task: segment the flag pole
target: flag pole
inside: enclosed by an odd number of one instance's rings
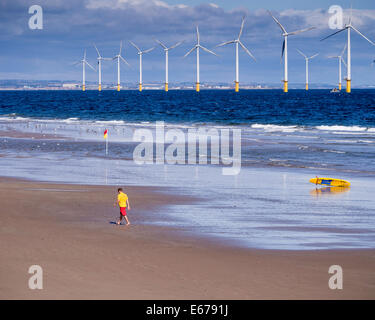
[[[104,134],[104,138],[106,141],[105,154],[107,157],[108,153],[108,131],[109,130],[105,129]]]

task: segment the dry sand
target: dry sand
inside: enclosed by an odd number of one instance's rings
[[[154,213],[168,204],[188,203],[191,199],[168,195],[168,189],[163,193],[155,189],[143,187],[130,187],[126,189],[132,206],[129,216],[133,224],[129,227],[113,225],[118,215],[118,209],[113,208],[116,187],[86,186],[42,183],[2,178],[0,184],[0,299],[201,299],[375,299],[375,250],[297,251],[255,250],[234,248],[183,235],[183,230],[144,225],[161,216]],[[335,264],[342,266],[344,273],[344,290],[331,290],[328,286],[328,267]],[[35,264],[42,266],[44,274],[44,290],[30,290],[28,286],[28,268]]]

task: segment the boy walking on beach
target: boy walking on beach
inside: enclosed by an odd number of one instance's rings
[[[126,221],[127,222],[126,225],[130,225],[130,223],[127,217],[126,207],[129,210],[131,210],[128,197],[127,194],[123,193],[123,189],[122,188],[118,188],[118,190],[117,203],[120,209],[120,216],[118,222],[117,220],[117,225],[120,225],[123,217]],[[116,206],[116,203],[113,205]]]

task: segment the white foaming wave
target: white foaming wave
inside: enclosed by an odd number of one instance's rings
[[[151,126],[151,125],[155,126],[155,123],[149,124],[147,122],[143,123],[136,123],[126,122],[122,120],[88,120],[72,117],[65,119],[50,119],[36,118],[16,116],[1,116],[0,121],[9,122],[24,122],[43,123],[64,124],[87,125],[111,125],[115,126],[119,125],[120,126],[124,125],[137,126]]]
[[[50,123],[61,123],[59,122],[66,123],[73,123],[81,121],[79,118],[56,119],[43,119],[26,117],[16,116],[5,116],[1,117],[0,116],[0,121],[13,122],[26,122],[24,121],[31,122]]]
[[[11,121],[9,122],[18,121],[30,121],[33,119],[31,118],[22,117],[16,116],[2,116],[1,118],[0,116],[0,121]]]
[[[325,140],[325,142],[332,143],[357,143],[358,141],[359,140],[345,139],[339,139],[341,140],[333,139],[327,139],[329,140]]]
[[[61,122],[68,123],[76,123],[80,121],[79,118],[69,118],[67,119],[61,120]]]
[[[38,118],[24,117],[13,115],[5,115],[0,117],[0,122],[11,123],[32,123],[37,125],[40,124],[50,124],[56,126],[64,125],[81,126],[105,127],[118,128],[155,128],[157,121],[144,121],[136,122],[120,120],[94,120],[82,119],[73,117],[65,119],[48,119]],[[200,128],[196,126],[191,124],[185,124],[164,122],[165,129],[178,128],[183,129]],[[205,125],[201,127],[213,128],[216,126]]]
[[[250,128],[257,129],[262,129],[266,131],[267,132],[275,132],[279,131],[284,132],[294,132],[302,129],[302,128],[295,125],[291,126],[274,125],[270,124],[254,124],[250,126],[252,127]]]
[[[334,153],[340,154],[344,154],[347,152],[336,150],[329,150],[327,149],[322,151],[324,152],[327,153],[325,152]]]
[[[346,126],[334,125],[330,126],[326,125],[321,125],[323,126],[316,126],[315,128],[319,130],[328,131],[346,131],[361,132],[368,131],[375,128],[369,128],[357,126]],[[375,132],[374,130],[373,132]]]
[[[94,122],[94,123],[98,124],[102,124],[106,125],[104,124],[113,125],[123,125],[126,123],[122,120],[97,120],[92,122]]]
[[[361,131],[356,132],[350,131],[334,131],[331,133],[339,135],[351,135],[356,136],[373,135],[375,134],[375,132]]]

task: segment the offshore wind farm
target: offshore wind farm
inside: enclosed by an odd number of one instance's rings
[[[347,30],[347,41],[343,50],[339,56],[328,56],[338,58],[339,68],[339,73],[338,90],[341,91],[342,85],[342,72],[341,63],[343,62],[347,70],[346,85],[346,92],[351,93],[351,38],[350,31],[353,30],[375,47],[375,43],[365,36],[357,29],[352,24],[352,8],[346,25],[341,29],[320,40],[322,41],[343,31]],[[268,13],[281,30],[283,39],[281,53],[281,59],[283,63],[284,70],[283,85],[283,91],[288,93],[288,37],[316,29],[315,26],[288,32],[276,17],[268,10]],[[234,88],[235,92],[239,92],[239,45],[243,49],[246,54],[256,61],[255,57],[249,50],[240,40],[242,34],[244,29],[245,21],[245,16],[242,20],[239,33],[236,39],[220,43],[214,48],[225,46],[231,44],[235,44],[235,73]],[[215,52],[201,45],[200,40],[200,35],[198,26],[196,26],[196,35],[197,43],[182,57],[185,58],[196,50],[196,72],[195,91],[200,92],[200,49],[210,54],[218,56]],[[164,90],[168,92],[169,74],[169,51],[181,45],[184,41],[178,41],[169,48],[160,41],[156,39],[154,40],[163,48],[165,55],[165,73]],[[142,51],[133,41],[128,41],[132,46],[136,48],[139,58],[139,83],[138,90],[143,91],[142,60],[143,54],[151,52],[155,47],[150,48]],[[296,49],[298,53],[302,55],[305,59],[305,78],[306,76],[305,86],[306,92],[309,88],[309,61],[317,56],[317,54],[308,57],[298,49]],[[117,91],[120,91],[120,59],[129,66],[128,62],[121,56],[122,40],[120,41],[120,53],[115,57],[117,60]],[[97,67],[98,77],[98,90],[101,91],[101,75],[102,61],[111,59],[101,57],[97,47],[94,45],[98,55],[97,62]],[[84,79],[85,75],[83,70],[82,87],[82,91],[85,91]],[[347,62],[344,61],[344,52],[347,57]]]
[[[2,0],[0,48],[0,299],[130,299],[130,308],[136,306],[133,299],[238,299],[375,299],[375,148],[375,56],[375,1],[359,0],[353,10],[346,1],[329,7],[324,0],[308,2],[296,0],[280,1],[217,0],[218,4],[197,0],[87,0],[41,1],[41,6],[31,6],[28,0]],[[41,268],[46,281],[41,291],[36,274],[30,273],[30,266]],[[237,318],[229,307],[228,320]],[[345,281],[340,286],[339,268]],[[144,308],[138,318],[145,318]]]

